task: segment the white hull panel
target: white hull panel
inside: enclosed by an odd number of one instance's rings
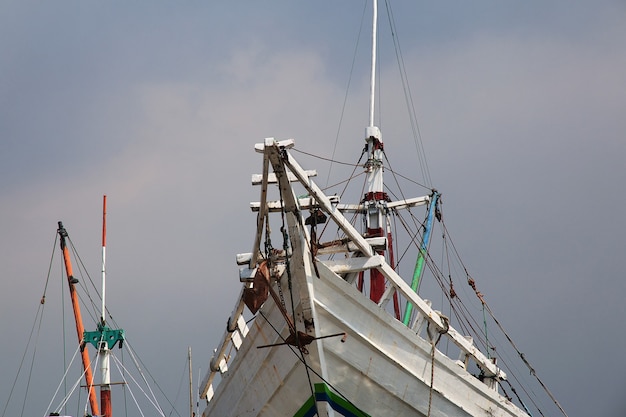
[[[302,413],[304,405],[312,396],[311,384],[325,384],[336,396],[334,401],[317,401],[318,415],[359,415],[352,413],[341,414],[331,408],[345,396],[353,406],[370,416],[427,416],[429,407],[431,368],[431,345],[366,298],[355,289],[322,265],[317,264],[322,278],[312,277],[307,287],[312,290],[317,336],[347,332],[345,343],[336,337],[316,341],[308,346],[310,353],[304,357],[311,368],[308,375],[296,348],[284,345],[258,349],[257,346],[277,343],[281,341],[269,322],[286,338],[288,328],[276,305],[269,299],[261,310],[267,321],[259,314],[251,326],[250,331],[203,414],[207,417],[279,416],[314,415],[314,410],[308,408],[310,414]],[[432,391],[431,416],[526,416],[523,412],[437,350],[435,356],[434,386]],[[295,311],[302,310],[298,304]]]

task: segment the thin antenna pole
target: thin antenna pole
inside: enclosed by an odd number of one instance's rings
[[[373,0],[373,17],[372,40],[372,46],[371,69],[370,98],[370,109],[369,126],[372,127],[374,126],[374,119],[375,97],[375,83],[376,61],[376,49],[377,27],[377,0]]]
[[[189,399],[190,413],[190,417],[194,417],[193,406],[193,395],[192,374],[192,350],[190,346],[188,348],[188,352],[189,380]]]
[[[194,417],[199,413],[199,387],[201,382],[200,379],[201,372],[201,368],[199,366],[198,370],[197,377],[195,395],[194,393],[195,401],[195,410],[193,414]]]
[[[105,267],[106,259],[106,194],[103,197],[103,211],[102,234],[102,309],[101,320],[103,325],[105,324],[106,318],[105,290],[106,290],[106,271]]]
[[[112,407],[110,383],[110,351],[107,342],[103,340],[106,329],[106,306],[105,302],[106,278],[105,266],[106,260],[106,194],[103,197],[103,211],[102,234],[102,308],[101,323],[98,327],[100,332],[99,352],[101,359],[101,381],[100,394],[102,417],[112,417]]]

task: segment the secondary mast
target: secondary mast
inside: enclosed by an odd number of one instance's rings
[[[193,396],[192,375],[192,350],[190,345],[188,348],[188,361],[189,371],[188,369],[189,377],[189,408],[190,406],[189,415],[190,417],[194,417],[193,406]]]
[[[89,402],[93,415],[100,415],[96,394],[94,387],[93,375],[91,367],[91,363],[87,347],[84,344],[84,329],[78,296],[74,285],[79,282],[73,275],[72,266],[68,247],[66,241],[68,234],[61,221],[58,221],[58,232],[60,239],[60,245],[63,255],[66,272],[69,288],[79,344],[81,345],[81,354],[85,376],[86,385],[88,390]]]
[[[102,241],[102,308],[100,320],[95,331],[84,333],[84,343],[91,343],[98,351],[100,358],[100,371],[101,375],[100,390],[100,400],[102,412],[102,417],[112,417],[111,387],[110,374],[110,351],[119,341],[119,347],[121,348],[125,337],[123,329],[111,329],[106,324],[105,284],[106,278],[106,270],[105,266],[106,260],[106,194],[103,197],[103,218]]]

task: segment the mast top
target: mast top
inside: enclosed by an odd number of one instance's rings
[[[106,304],[105,300],[106,294],[106,270],[105,266],[106,262],[106,201],[106,194],[103,197],[102,224],[102,259],[101,257],[102,263],[101,275],[102,287],[102,294],[101,317],[101,324],[105,326],[106,320]]]
[[[375,81],[376,67],[377,45],[377,0],[373,0],[372,36],[371,68],[370,87],[370,99],[369,120],[369,124],[366,128],[365,139],[368,143],[377,141],[382,142],[382,137],[380,129],[374,125],[375,101]],[[371,146],[372,150],[373,146]]]
[[[366,140],[375,139],[375,140],[382,141],[382,135],[380,129],[376,126],[369,126],[367,127],[366,128]]]
[[[376,56],[377,48],[376,40],[377,38],[377,0],[373,0],[373,8],[372,31],[372,43],[371,66],[370,91],[370,101],[369,124],[368,129],[374,128],[375,89]],[[366,138],[373,136],[380,140],[380,132],[378,129],[378,135],[371,135],[369,131],[366,131]]]
[[[377,0],[373,0],[372,39],[371,72],[370,89],[370,105],[369,124],[366,128],[365,137],[369,154],[365,167],[367,174],[367,190],[366,199],[376,201],[381,199],[385,199],[384,195],[383,176],[383,150],[382,137],[380,129],[374,125],[375,92],[376,57],[377,47],[376,39],[377,35]],[[376,224],[375,228],[378,229],[380,224],[380,218],[377,222],[370,218],[371,226]],[[368,229],[370,224],[368,222]]]

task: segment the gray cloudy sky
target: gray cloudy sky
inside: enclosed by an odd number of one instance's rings
[[[0,3],[0,221],[4,237],[0,246],[0,353],[0,405],[4,408],[43,292],[58,220],[63,220],[94,280],[99,277],[101,197],[108,194],[108,306],[142,359],[168,396],[174,400],[184,371],[187,346],[193,347],[195,366],[205,370],[239,289],[234,253],[250,252],[254,218],[247,205],[258,198],[249,178],[262,168],[252,146],[266,137],[295,138],[298,148],[328,157],[332,153],[363,10],[363,1],[288,2],[44,1],[5,0]],[[623,258],[626,196],[626,4],[622,0],[493,2],[480,1],[392,2],[434,186],[444,193],[446,220],[464,260],[497,314],[571,417],[625,415],[626,347]],[[404,117],[403,97],[389,80],[398,72],[388,41],[381,49],[383,100],[399,99],[384,108],[381,128],[395,169],[407,173],[416,156],[403,153],[410,141],[394,125]],[[367,119],[367,50],[359,52],[338,146],[338,160],[354,161],[358,156]],[[49,347],[63,342],[51,328],[61,319],[58,257],[52,271],[42,338]],[[57,377],[32,383],[26,414],[44,413]],[[63,373],[58,356],[38,360],[47,378]],[[19,415],[26,382],[19,383],[6,415]],[[175,406],[184,414],[186,397],[182,393]],[[365,36],[359,46],[366,49],[369,41]]]

